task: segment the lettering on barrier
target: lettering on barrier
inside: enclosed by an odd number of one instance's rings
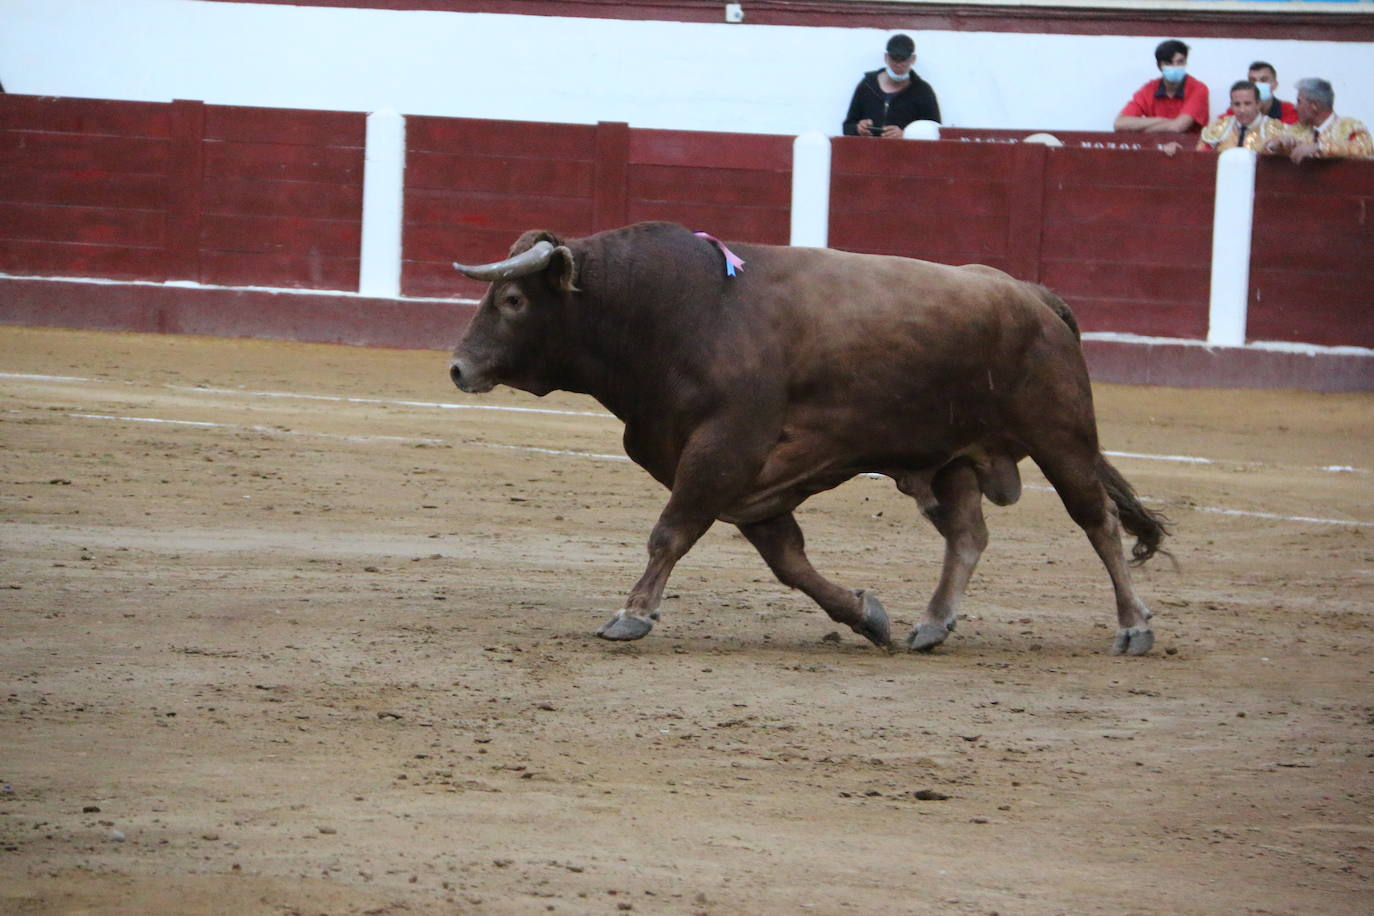
[[[1107,141],[1085,141],[1079,141],[1079,146],[1084,148],[1103,149],[1108,149],[1139,150],[1148,148],[1142,144],[1138,143]],[[1158,149],[1160,148],[1157,144],[1154,148]]]

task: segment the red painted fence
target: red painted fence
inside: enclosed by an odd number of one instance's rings
[[[1196,338],[1206,334],[1215,161],[1201,155],[1170,158],[1153,151],[1050,148],[1037,144],[915,142],[886,144],[854,137],[833,141],[830,245],[844,249],[903,255],[952,264],[984,263],[1050,287],[1069,301],[1085,330]]]
[[[208,284],[285,286],[325,289],[357,289],[361,227],[361,202],[366,119],[359,113],[205,106],[199,261],[199,280]]]
[[[1216,160],[1201,154],[1170,158],[1153,151],[1111,151],[1091,149],[1047,149],[1043,227],[1038,279],[1070,302],[1084,330],[1121,332],[1155,336],[1197,338],[1206,337]]]
[[[355,113],[209,106],[191,100],[164,104],[0,95],[0,270],[6,273],[155,281],[186,280],[209,284],[340,289],[357,289],[365,115]]]
[[[402,294],[418,296],[478,296],[484,286],[455,274],[451,262],[481,263],[505,257],[513,240],[526,229],[545,229],[573,237],[642,220],[670,220],[732,239],[787,244],[790,224],[791,138],[782,137],[629,129],[627,125],[608,122],[592,126],[408,117]]]
[[[364,114],[0,95],[0,274],[121,280],[190,280],[210,285],[357,290],[365,129]],[[1085,329],[1198,339],[1206,333],[1215,162],[1206,154],[992,142],[885,142],[840,137],[833,142],[830,242],[836,248],[900,254],[949,263],[986,263],[1052,287],[1071,303]],[[449,262],[500,259],[521,230],[539,227],[574,236],[643,219],[668,219],[732,240],[786,244],[790,230],[791,144],[789,137],[631,129],[623,124],[569,125],[409,117],[401,293],[421,297],[472,297],[482,287],[455,275]],[[1250,338],[1374,347],[1374,227],[1374,162],[1319,162],[1297,167],[1285,160],[1265,159],[1258,174],[1251,284]]]
[[[169,279],[168,225],[173,165],[172,107],[162,104],[38,98],[9,95],[0,97],[0,270],[10,273],[159,280]]]
[[[1354,345],[1374,348],[1374,162],[1311,161],[1298,168],[1285,160],[1262,159],[1258,165],[1249,293],[1249,335],[1250,339],[1300,341],[1325,345]]]

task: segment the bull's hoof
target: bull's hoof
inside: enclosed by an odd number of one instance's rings
[[[642,638],[652,630],[657,614],[647,617],[635,616],[624,611],[620,611],[596,631],[596,635],[608,640],[619,641],[630,641]]]
[[[884,608],[872,591],[864,590],[857,593],[862,600],[862,621],[851,629],[880,648],[887,648],[891,641],[889,620]]]
[[[1153,632],[1148,626],[1121,628],[1117,631],[1110,654],[1136,656],[1146,654],[1152,649],[1154,642]]]
[[[917,624],[909,634],[905,641],[910,650],[914,652],[927,652],[944,642],[953,631],[956,622],[952,619],[946,623],[923,621]]]

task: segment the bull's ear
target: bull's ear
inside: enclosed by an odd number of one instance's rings
[[[558,236],[548,230],[528,230],[519,237],[510,249],[513,256],[530,249],[539,242],[547,242],[554,247],[545,270],[550,283],[563,292],[580,292],[576,286],[577,272],[576,262],[573,253]]]
[[[573,252],[565,245],[558,245],[552,253],[549,264],[547,269],[551,278],[557,275],[557,284],[559,289],[566,293],[580,292],[576,285],[577,277],[577,269],[576,262]]]

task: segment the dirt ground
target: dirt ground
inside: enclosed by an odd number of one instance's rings
[[[273,343],[0,328],[0,541],[0,911],[7,913],[558,913],[1367,914],[1374,879],[1374,396],[1098,387],[1102,441],[1126,476],[1176,523],[1177,568],[1157,559],[1136,577],[1155,613],[1156,651],[1138,660],[1106,655],[1115,627],[1107,575],[1033,467],[1020,505],[988,511],[992,538],[953,638],[932,655],[885,654],[835,626],[803,596],[779,585],[735,530],[718,524],[676,570],[659,627],[640,643],[610,644],[592,637],[641,571],[646,535],[666,493],[621,456],[618,423],[575,396],[461,395],[446,382],[446,354]],[[809,502],[799,513],[816,566],[847,586],[876,588],[903,635],[934,588],[942,544],[888,480],[859,479]]]

